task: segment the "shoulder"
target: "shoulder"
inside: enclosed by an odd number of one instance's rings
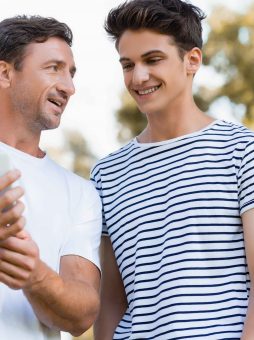
[[[241,142],[241,140],[246,141],[250,140],[249,141],[253,140],[254,136],[254,132],[249,129],[245,126],[239,123],[230,122],[222,120],[220,120],[215,125],[214,124],[213,131],[217,131],[226,136],[229,138],[238,138]]]
[[[55,173],[57,177],[62,183],[62,185],[66,187],[70,196],[72,196],[79,197],[84,195],[84,192],[86,196],[91,198],[97,196],[96,190],[90,181],[84,178],[65,168],[54,161],[50,158],[49,159],[49,156],[47,160],[48,164]]]
[[[237,167],[240,168],[246,163],[253,164],[254,144],[254,132],[249,129],[243,125],[239,123],[235,123],[229,122],[221,121],[216,124],[216,128],[222,132],[220,132],[223,137],[221,140],[225,146],[225,147],[230,149],[232,153],[233,158],[236,162]]]
[[[93,168],[91,172],[92,178],[96,176],[101,170],[112,168],[112,167],[117,166],[118,163],[122,162],[123,159],[126,159],[132,150],[136,147],[134,141],[132,140],[126,144],[122,147],[103,158],[98,161]]]
[[[209,139],[213,141],[218,147],[222,148],[226,148],[232,152],[237,153],[239,157],[249,143],[252,144],[254,141],[254,132],[249,129],[245,126],[239,123],[230,122],[222,120],[217,120],[205,133]]]

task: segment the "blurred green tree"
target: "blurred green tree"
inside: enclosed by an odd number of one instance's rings
[[[146,120],[145,115],[140,112],[136,105],[134,101],[127,91],[124,91],[122,95],[122,106],[116,113],[119,128],[118,135],[118,140],[123,143],[129,140],[140,133],[146,125]]]
[[[89,178],[91,168],[96,163],[96,157],[91,153],[83,136],[80,132],[71,130],[65,130],[64,133],[64,142],[62,148],[49,148],[48,152],[54,160],[66,168],[67,168],[84,178]]]
[[[209,78],[206,86],[199,86],[195,89],[194,98],[198,106],[204,111],[208,111],[211,104],[224,97],[228,98],[232,106],[232,114],[237,113],[237,108],[235,111],[235,105],[242,104],[244,114],[243,123],[254,130],[254,97],[253,93],[254,83],[254,67],[252,67],[254,60],[254,4],[244,13],[235,12],[226,7],[215,7],[210,16],[208,22],[210,29],[207,39],[204,45],[203,52],[204,56],[203,63],[205,67],[209,65],[216,73],[220,75],[222,80],[220,85],[215,88],[209,87]],[[118,138],[120,142],[125,142],[137,135],[142,131],[146,124],[145,116],[140,112],[132,99],[125,90],[122,96],[122,106],[116,113],[116,117],[119,124]]]
[[[245,109],[243,123],[251,128],[254,128],[254,98],[253,94],[254,80],[253,55],[254,57],[254,4],[244,13],[235,12],[225,7],[216,7],[210,16],[208,21],[210,28],[210,32],[207,41],[204,46],[204,65],[209,65],[213,67],[216,72],[222,75],[223,83],[214,91],[209,95],[209,87],[203,89],[199,96],[203,95],[206,100],[206,105],[210,104],[222,97],[228,97],[232,104],[242,104]]]
[[[80,133],[76,131],[66,131],[65,134],[65,144],[64,149],[72,155],[72,171],[81,176],[89,179],[91,167],[95,164],[96,158],[90,151],[84,138],[81,133]]]

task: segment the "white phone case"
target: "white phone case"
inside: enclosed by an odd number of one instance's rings
[[[12,165],[10,157],[6,153],[2,152],[0,152],[0,177],[4,175],[9,171],[13,169],[14,169],[13,165]],[[1,191],[0,194],[2,194],[7,190],[13,187],[13,185],[10,185],[9,187],[4,190]]]
[[[0,176],[1,176],[5,175],[8,171],[13,169],[13,167],[11,163],[10,157],[6,153],[0,152]]]

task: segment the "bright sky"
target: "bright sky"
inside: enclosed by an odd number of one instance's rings
[[[45,0],[41,1],[27,0],[8,0],[5,6],[1,6],[0,16],[0,20],[18,14],[36,14],[44,16],[52,16],[59,20],[67,23],[73,31],[74,35],[73,51],[78,70],[75,77],[76,93],[71,99],[62,119],[61,127],[56,130],[44,133],[43,140],[44,145],[56,146],[61,145],[62,139],[62,131],[65,129],[74,129],[82,132],[88,143],[91,150],[96,156],[101,157],[117,148],[118,144],[116,139],[117,131],[114,113],[120,105],[120,96],[124,88],[121,69],[118,60],[118,56],[113,44],[107,37],[103,29],[103,22],[108,11],[122,2],[119,0],[96,0],[90,1],[74,0],[73,2],[65,0]],[[208,14],[214,4],[221,4],[222,0],[193,0],[192,3],[199,6]],[[235,8],[239,8],[239,0],[231,0],[227,3],[223,1],[224,4]],[[241,9],[254,1],[254,0],[246,0],[241,2]],[[206,75],[202,70],[196,80],[202,82]]]

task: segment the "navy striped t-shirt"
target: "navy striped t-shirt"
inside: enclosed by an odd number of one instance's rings
[[[101,197],[103,205],[104,233],[110,237],[123,281],[128,301],[128,308],[115,331],[114,339],[154,339],[158,340],[177,339],[240,339],[248,304],[249,280],[245,254],[241,214],[254,207],[254,133],[242,126],[222,121],[216,121],[203,130],[177,138],[157,143],[138,143],[135,138],[125,146],[98,162],[92,172],[92,179]]]

